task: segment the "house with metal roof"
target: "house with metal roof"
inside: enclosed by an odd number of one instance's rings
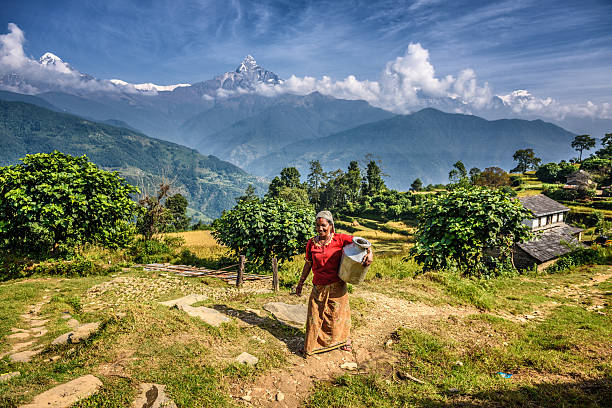
[[[580,242],[582,229],[571,226],[564,222],[570,209],[545,195],[540,194],[518,198],[525,208],[531,211],[532,217],[523,221],[535,233],[535,238],[527,242],[515,244],[513,258],[515,266],[519,269],[527,269],[536,265],[538,270],[542,270],[553,264],[560,256],[569,252],[576,246],[585,246]]]

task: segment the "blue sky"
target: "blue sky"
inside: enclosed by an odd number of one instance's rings
[[[467,68],[473,69],[480,83],[488,82],[495,93],[504,94],[516,89],[526,89],[542,98],[550,96],[565,103],[612,102],[612,0],[470,1],[413,0],[409,1],[217,1],[138,1],[116,0],[92,1],[4,0],[0,12],[0,33],[6,33],[8,23],[15,23],[25,34],[25,53],[36,58],[47,51],[53,52],[79,70],[100,78],[119,78],[131,82],[151,82],[162,84],[200,81],[236,67],[246,54],[252,54],[261,65],[287,79],[291,75],[320,77],[326,75],[339,80],[353,74],[360,80],[377,80],[386,63],[405,54],[410,43],[419,43],[428,53],[438,78],[456,74]]]

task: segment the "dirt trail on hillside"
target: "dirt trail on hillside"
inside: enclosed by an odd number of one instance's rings
[[[431,306],[418,302],[412,302],[372,292],[356,290],[351,296],[362,299],[368,303],[367,312],[359,316],[359,326],[352,332],[353,352],[337,350],[319,355],[311,356],[307,360],[292,353],[288,358],[287,368],[274,371],[258,378],[254,383],[247,385],[235,385],[230,392],[235,399],[251,406],[262,407],[297,407],[306,399],[316,381],[330,380],[348,370],[340,367],[345,363],[357,363],[357,371],[368,371],[380,365],[393,363],[393,358],[386,351],[385,344],[398,327],[418,328],[426,321],[454,316],[463,316],[478,313],[477,309],[465,307],[439,306]]]

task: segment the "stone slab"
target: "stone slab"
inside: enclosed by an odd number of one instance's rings
[[[288,304],[281,302],[271,302],[264,305],[263,308],[274,315],[278,320],[287,325],[298,328],[303,328],[306,322],[308,309],[307,305],[301,304]]]
[[[187,305],[183,305],[178,307],[185,312],[190,316],[199,318],[206,323],[211,325],[217,327],[223,323],[227,323],[231,321],[231,318],[214,309],[206,307],[194,307]]]
[[[43,326],[50,321],[47,319],[33,319],[30,321],[30,325],[33,327],[38,327]]]
[[[35,341],[36,340],[34,340],[30,341],[21,343],[16,343],[12,345],[12,352],[16,352],[22,350],[31,346],[34,345]]]
[[[66,323],[70,328],[75,329],[79,326],[79,322],[75,319],[71,318]]]
[[[164,302],[159,302],[163,305],[170,307],[176,306],[179,307],[185,305],[190,306],[195,303],[203,301],[207,299],[207,296],[202,294],[191,294],[184,297]]]
[[[33,329],[33,336],[36,337],[41,337],[45,335],[48,331],[47,329],[43,328],[36,328],[38,329]]]
[[[246,352],[242,352],[237,358],[236,356],[236,361],[239,363],[254,366],[258,363],[259,359],[257,357],[250,354]]]
[[[94,322],[81,325],[73,331],[64,334],[60,336],[53,340],[51,344],[56,345],[68,344],[72,344],[77,343],[88,338],[93,334],[99,329],[100,322]]]
[[[25,332],[20,332],[12,334],[8,336],[7,337],[7,338],[12,340],[15,339],[26,339],[32,336],[30,335],[32,334]]]
[[[29,350],[16,353],[12,354],[9,356],[9,360],[13,362],[28,362],[32,359],[31,358],[41,353],[43,349],[40,349],[36,350]]]
[[[11,332],[14,333],[27,333],[31,330],[27,329],[15,328],[11,328]]]
[[[147,383],[139,384],[140,393],[132,404],[132,408],[177,408],[176,404],[169,398],[165,392],[165,385]]]
[[[102,382],[96,377],[92,375],[85,375],[69,382],[55,387],[36,396],[31,403],[19,407],[22,408],[68,408],[77,402],[94,394],[101,388]]]

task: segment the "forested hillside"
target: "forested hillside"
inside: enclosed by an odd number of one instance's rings
[[[0,152],[0,165],[14,164],[27,154],[57,150],[73,155],[86,155],[96,164],[106,169],[118,170],[131,183],[146,189],[155,187],[162,176],[171,181],[175,189],[186,196],[195,215],[206,220],[217,217],[223,209],[232,207],[235,197],[242,194],[248,185],[253,184],[258,191],[265,185],[262,181],[249,175],[239,168],[214,156],[205,156],[194,150],[172,143],[151,138],[131,130],[93,122],[76,116],[56,112],[26,103],[0,101],[0,142],[3,148]]]

